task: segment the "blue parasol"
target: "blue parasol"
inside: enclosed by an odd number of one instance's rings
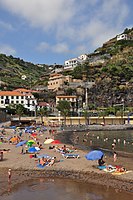
[[[16,129],[16,126],[10,126],[11,129]]]
[[[37,155],[37,158],[49,158],[50,160],[51,157],[49,155],[45,154],[40,154],[42,155]]]
[[[30,147],[28,150],[29,153],[34,153],[39,151],[34,147]]]
[[[101,159],[101,158],[104,154],[102,151],[98,150],[94,150],[90,152],[86,155],[85,156],[86,159],[89,160],[97,160]]]
[[[20,142],[15,146],[17,147],[22,146],[27,143],[27,140],[25,140]]]

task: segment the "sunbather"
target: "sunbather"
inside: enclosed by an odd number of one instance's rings
[[[43,166],[47,163],[47,159],[43,157],[39,159],[39,164]]]
[[[56,161],[56,157],[52,157],[49,163],[48,162],[48,166],[52,166],[55,162]]]
[[[122,167],[116,166],[116,172],[126,172],[126,168],[125,168],[121,166]]]

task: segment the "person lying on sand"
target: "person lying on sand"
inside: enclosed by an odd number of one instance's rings
[[[116,172],[126,172],[127,171],[126,168],[125,168],[122,166],[116,166]]]
[[[39,164],[43,166],[48,162],[46,158],[43,157],[39,159]]]
[[[56,157],[52,157],[50,161],[47,166],[52,166],[56,161]]]

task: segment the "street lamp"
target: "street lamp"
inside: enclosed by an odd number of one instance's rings
[[[124,118],[124,109],[125,111],[124,99],[122,99],[123,112],[122,115]]]
[[[61,115],[61,111],[58,111],[58,122],[60,127],[60,123],[61,119],[60,120]]]

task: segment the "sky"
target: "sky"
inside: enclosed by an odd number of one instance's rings
[[[65,60],[77,57],[82,54],[88,54],[93,52],[105,42],[123,32],[125,28],[129,28],[133,27],[133,0],[0,0],[0,53],[13,56],[35,64],[49,64],[47,65],[59,64],[63,65]]]

